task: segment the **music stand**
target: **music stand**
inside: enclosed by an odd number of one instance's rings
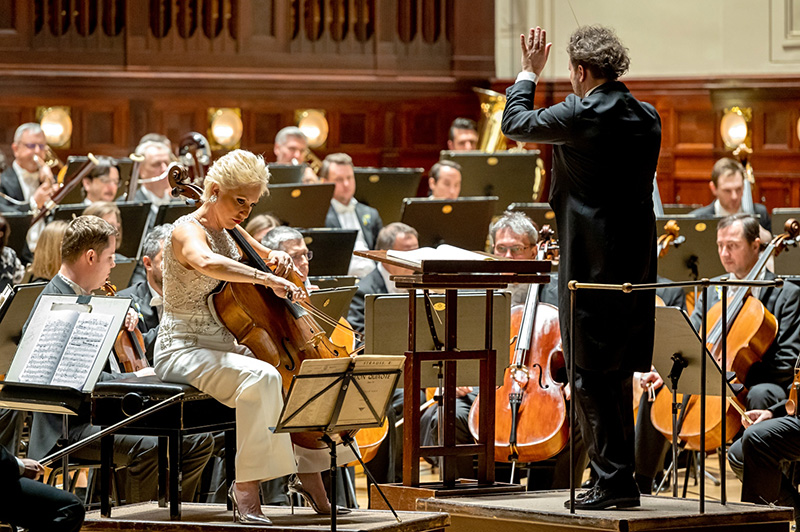
[[[549,203],[511,203],[506,210],[514,212],[521,212],[530,218],[537,226],[539,230],[545,225],[549,225],[553,232],[555,238],[557,238],[557,226],[555,214]]]
[[[704,205],[698,204],[664,204],[663,208],[665,216],[678,215],[684,215],[688,214]]]
[[[799,248],[787,248],[785,251],[774,258],[775,269],[775,273],[781,276],[786,275],[800,275],[800,259],[798,251]],[[786,221],[791,218],[800,219],[800,208],[775,208],[772,212],[772,227],[774,233],[779,234],[783,232]]]
[[[420,168],[388,168],[354,167],[356,186],[355,198],[360,202],[375,208],[379,212],[384,225],[401,220],[401,207],[403,199],[416,196],[424,169]]]
[[[473,151],[467,152],[443,150],[440,154],[440,160],[450,160],[460,165],[462,177],[461,196],[498,196],[499,201],[493,214],[502,214],[502,210],[508,205],[514,202],[529,202],[539,200],[543,184],[544,168],[538,149],[521,152],[503,152],[489,153]]]
[[[308,247],[319,260],[312,260],[309,264],[309,275],[318,276],[330,276],[347,275],[353,250],[357,237],[357,229],[323,228],[300,229],[304,237],[304,241]]]
[[[403,200],[402,222],[418,230],[420,247],[435,247],[444,243],[470,250],[485,250],[488,229],[498,201],[497,195],[491,197],[464,197],[453,200],[446,200],[422,198],[407,198]]]
[[[377,357],[361,356],[354,358],[304,360],[299,373],[293,377],[274,433],[310,432],[323,432],[321,440],[328,445],[330,452],[331,498],[331,531],[336,532],[336,478],[338,466],[336,443],[330,435],[363,428],[379,427],[383,424],[390,401],[397,384],[405,357]],[[350,448],[373,483],[378,486],[353,444],[353,437],[342,434],[341,438]],[[379,492],[397,520],[401,522],[395,511],[379,487]]]
[[[672,281],[692,281],[702,278],[712,278],[726,273],[719,259],[716,242],[717,234],[716,230],[718,219],[714,218],[701,218],[690,216],[677,216],[657,217],[656,226],[661,228],[670,220],[675,220],[680,228],[680,235],[686,239],[680,246],[673,249],[658,261],[658,274]]]
[[[263,196],[251,212],[249,219],[262,214],[271,214],[280,219],[283,224],[295,227],[324,227],[327,214],[335,186],[333,183],[318,183],[314,184],[286,184],[269,186],[269,196]]]
[[[358,276],[344,275],[339,276],[309,276],[309,280],[311,284],[316,285],[321,289],[354,286],[358,284],[359,280]]]
[[[155,221],[153,227],[168,223],[173,223],[182,216],[189,214],[197,209],[198,205],[181,202],[171,202],[171,203],[159,206],[155,217]]]
[[[33,219],[33,214],[30,212],[12,212],[1,213],[8,223],[9,229],[8,246],[16,252],[18,256],[22,257],[22,253],[27,247],[27,234]]]
[[[352,299],[357,290],[357,286],[347,286],[334,288],[315,290],[309,293],[310,302],[313,307],[319,310],[333,320],[333,322],[338,322],[340,318],[346,316]],[[324,320],[319,320],[320,325],[329,337],[330,337],[336,327]]]
[[[33,283],[31,284],[21,284],[14,286],[8,285],[6,298],[0,306],[0,374],[7,374],[22,336],[22,328],[31,312],[38,297],[47,283]]]
[[[116,261],[115,267],[111,269],[109,276],[109,281],[121,290],[129,286],[132,276],[138,262],[137,260],[133,259],[120,260],[122,259]],[[104,295],[104,291],[100,290],[96,293],[99,295]]]
[[[297,184],[301,183],[307,164],[294,165],[290,165],[274,163],[269,163],[268,167],[270,174],[269,184],[271,189],[273,185],[290,184]]]
[[[143,234],[150,211],[150,203],[136,202],[114,204],[119,208],[122,227],[123,240],[121,246],[116,252],[127,257],[137,257],[141,242],[139,236]],[[63,220],[69,222],[75,217],[80,216],[89,205],[82,204],[59,204],[53,215],[53,220]]]

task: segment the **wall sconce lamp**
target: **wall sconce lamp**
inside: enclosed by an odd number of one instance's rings
[[[295,110],[295,121],[297,125],[306,136],[309,148],[318,148],[324,145],[327,140],[329,129],[328,121],[324,110],[313,109]]]
[[[237,108],[208,108],[209,125],[208,136],[212,150],[226,149],[231,150],[241,147],[241,139],[243,131],[243,125],[241,117],[241,109]]]
[[[726,147],[731,150],[739,150],[743,146],[749,150],[752,146],[750,129],[748,124],[752,121],[752,109],[735,106],[724,110],[724,114],[720,123],[720,131],[722,139]]]
[[[47,144],[54,148],[70,148],[73,124],[71,118],[71,111],[70,107],[62,106],[57,106],[47,107],[41,106],[36,108],[36,117],[41,126],[45,136]]]

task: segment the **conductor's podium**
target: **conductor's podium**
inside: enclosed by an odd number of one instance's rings
[[[97,383],[91,396],[92,424],[103,427],[112,425],[138,413],[149,407],[182,393],[182,397],[164,408],[143,417],[119,429],[116,434],[155,436],[159,437],[158,454],[158,497],[159,506],[166,507],[167,488],[171,519],[179,521],[181,514],[181,440],[183,436],[201,433],[225,431],[225,453],[227,482],[234,478],[235,436],[235,411],[189,385],[165,382],[153,377],[119,379]],[[110,517],[110,480],[113,452],[113,434],[101,438],[101,514],[105,517]],[[167,478],[167,465],[170,473]]]

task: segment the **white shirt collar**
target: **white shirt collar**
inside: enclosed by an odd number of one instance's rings
[[[69,285],[76,295],[88,295],[89,293],[85,291],[82,287],[72,280],[63,275],[60,271],[57,274],[63,281]]]
[[[714,201],[714,212],[715,216],[720,217],[724,217],[737,213],[731,213],[724,209],[718,199]],[[742,212],[741,206],[740,204],[740,208],[739,212]]]
[[[39,185],[39,172],[30,172],[20,166],[16,160],[11,164],[18,177],[23,194],[25,200],[29,200]]]
[[[341,203],[335,199],[331,199],[331,204],[335,212],[339,215],[349,213],[355,213],[355,206],[359,203],[355,198],[351,198],[351,199],[347,205]]]

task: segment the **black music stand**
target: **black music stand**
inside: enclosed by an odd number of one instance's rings
[[[698,204],[663,204],[663,209],[665,216],[678,215],[684,215],[688,214],[704,205]]]
[[[359,280],[358,276],[344,275],[338,276],[309,276],[309,280],[311,284],[316,285],[321,289],[354,286],[358,284]]]
[[[357,229],[323,228],[300,229],[304,237],[304,242],[318,260],[312,260],[309,264],[309,276],[332,276],[347,275],[352,254],[357,237]]]
[[[726,273],[719,260],[716,242],[717,234],[716,230],[718,219],[714,218],[699,218],[691,216],[675,216],[657,217],[656,226],[662,229],[669,220],[675,220],[680,228],[680,235],[686,239],[679,247],[675,247],[658,261],[658,274],[672,281],[693,281],[703,278],[712,278]]]
[[[29,284],[8,285],[6,297],[0,307],[0,374],[7,374],[22,336],[22,329],[46,283],[41,282]]]
[[[491,197],[464,197],[453,200],[445,200],[422,198],[407,198],[403,201],[402,222],[418,230],[420,247],[435,247],[444,243],[470,250],[485,250],[488,230],[498,199],[495,195]]]
[[[545,225],[549,225],[553,232],[555,238],[557,238],[557,226],[555,214],[549,203],[512,203],[507,208],[508,211],[522,212],[534,222],[540,230]]]
[[[341,318],[346,316],[350,306],[351,301],[357,290],[357,286],[346,286],[340,287],[315,290],[309,293],[309,299],[314,308],[318,309],[334,321],[337,322]],[[325,321],[320,320],[320,325],[329,337],[333,332],[335,326]]]
[[[503,210],[509,203],[539,201],[544,179],[544,167],[538,149],[520,152],[503,152],[489,153],[474,151],[465,152],[444,150],[440,154],[440,160],[450,160],[461,165],[462,172],[461,196],[496,196],[500,199],[493,214],[502,214]]]
[[[3,212],[2,215],[7,221],[9,228],[8,247],[14,250],[21,259],[23,251],[27,250],[27,234],[33,219],[33,214],[30,212],[12,212]]]
[[[120,210],[123,238],[122,243],[117,253],[129,257],[137,257],[142,240],[140,236],[144,231],[148,217],[151,211],[149,202],[124,202],[115,204]],[[75,217],[80,216],[89,205],[81,204],[59,204],[53,215],[53,220],[63,220],[69,222]]]
[[[336,478],[338,466],[336,444],[331,435],[364,428],[379,427],[383,424],[390,401],[398,382],[405,357],[377,357],[362,356],[353,358],[304,360],[299,373],[292,379],[277,426],[272,431],[276,433],[309,432],[323,432],[321,440],[329,446],[331,460],[330,471],[331,482],[331,531],[336,532]],[[359,453],[353,446],[353,437],[342,434],[341,439],[355,454],[369,478],[375,486],[399,523],[399,517],[364,464]]]
[[[335,186],[333,183],[317,183],[315,184],[289,184],[273,185],[269,187],[269,195],[262,197],[258,203],[252,210],[250,218],[263,214],[271,214],[280,219],[283,224],[295,227],[325,227],[325,219],[329,209]]]
[[[307,164],[291,165],[273,163],[269,163],[268,167],[270,174],[269,185],[270,183],[270,188],[274,185],[291,184],[298,184],[302,183],[302,180]]]
[[[189,204],[183,201],[173,201],[171,203],[159,206],[155,218],[153,227],[168,223],[173,223],[181,217],[195,211],[198,206],[193,203]]]
[[[356,167],[354,169],[356,184],[355,198],[360,202],[370,206],[378,210],[385,225],[401,220],[401,208],[403,199],[416,196],[420,181],[424,172],[423,168],[388,168]]]
[[[781,276],[786,275],[796,276],[800,275],[800,257],[798,257],[798,252],[791,249],[786,249],[785,252],[781,253],[775,257],[774,261],[776,274]],[[800,208],[774,208],[772,214],[772,227],[774,233],[779,234],[783,232],[786,221],[791,218],[800,219]]]

